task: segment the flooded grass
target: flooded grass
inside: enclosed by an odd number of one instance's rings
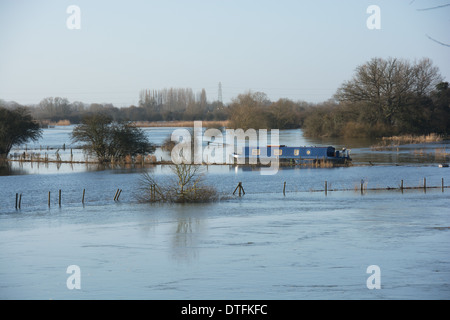
[[[141,121],[137,121],[133,124],[138,127],[144,127],[142,128],[149,127],[184,127],[189,128],[194,127],[194,121]],[[212,128],[216,128],[227,127],[229,123],[229,121],[202,121],[202,126],[205,127]]]
[[[390,150],[397,149],[400,145],[411,144],[419,144],[428,143],[439,142],[443,141],[443,136],[435,133],[430,133],[432,134],[418,136],[414,135],[407,135],[387,137],[383,137],[379,143],[375,145],[371,146],[371,149],[375,151],[380,150]]]

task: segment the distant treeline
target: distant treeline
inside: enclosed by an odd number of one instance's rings
[[[233,125],[240,128],[300,128],[303,122],[305,110],[312,105],[305,102],[296,102],[286,99],[281,99],[276,102],[271,102],[264,93],[258,92],[254,93],[250,92],[240,95],[228,106],[218,101],[208,102],[204,88],[200,93],[196,94],[190,88],[171,88],[162,90],[141,90],[139,97],[139,105],[119,108],[110,103],[102,104],[94,103],[88,104],[81,102],[70,102],[67,98],[57,97],[49,97],[42,100],[38,105],[30,106],[22,106],[14,102],[7,102],[0,100],[0,107],[11,108],[23,107],[28,109],[33,118],[43,124],[53,123],[72,124],[79,124],[85,116],[96,114],[108,115],[115,121],[191,121],[195,120],[212,121],[221,121],[230,120]],[[245,118],[252,120],[247,123],[242,123]]]
[[[232,128],[277,129],[302,128],[306,136],[365,137],[369,136],[378,137],[405,134],[424,134],[435,133],[448,136],[450,129],[450,92],[449,83],[444,81],[437,68],[426,58],[414,62],[393,58],[386,59],[374,58],[365,64],[358,66],[352,79],[343,83],[330,101],[316,104],[306,102],[283,99],[273,102],[263,92],[249,92],[240,94],[227,106],[218,101],[208,102],[205,89],[195,94],[190,88],[172,88],[160,90],[142,90],[139,95],[139,105],[120,108],[107,104],[69,102],[66,98],[56,97],[45,98],[37,106],[26,106],[34,119],[43,123],[65,120],[73,124],[79,124],[84,116],[101,113],[108,115],[114,120],[143,121],[190,121],[194,120],[215,121],[227,121]],[[14,108],[21,106],[16,103],[0,100],[0,107]]]
[[[41,100],[39,104],[32,106],[26,106],[30,111],[31,115],[37,120],[43,122],[55,122],[66,120],[73,124],[78,124],[86,116],[102,113],[110,116],[116,121],[126,120],[131,121],[163,121],[186,120],[227,120],[227,115],[223,105],[218,102],[207,103],[206,94],[204,90],[198,95],[194,95],[192,89],[176,88],[172,88],[156,91],[143,90],[140,94],[139,105],[119,108],[110,103],[93,103],[89,104],[77,101],[71,103],[67,98],[59,97],[48,97]],[[3,105],[12,107],[20,105],[14,103],[8,103],[0,101],[0,107]]]

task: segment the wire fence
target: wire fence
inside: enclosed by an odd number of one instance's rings
[[[425,193],[429,190],[440,190],[443,192],[450,187],[445,185],[444,178],[441,179],[441,185],[436,185],[432,186],[427,184],[426,177],[420,186],[405,186],[403,180],[400,181],[399,187],[369,187],[367,182],[362,180],[359,186],[355,186],[352,188],[330,188],[328,182],[324,180],[323,188],[306,190],[291,190],[285,181],[278,190],[272,189],[269,191],[246,190],[244,182],[238,182],[237,186],[232,190],[225,192],[219,192],[219,199],[242,198],[247,195],[268,194],[281,194],[285,196],[289,194],[302,193],[323,193],[325,196],[332,192],[346,192],[351,191],[360,193],[363,195],[371,191],[383,192],[396,191],[402,193],[409,190],[421,191]],[[46,205],[50,208],[55,206],[60,207],[64,205],[74,205],[78,202],[84,206],[87,204],[103,203],[104,204],[109,202],[104,200],[100,201],[91,200],[90,202],[86,201],[86,189],[81,190],[79,196],[79,200],[75,200],[73,193],[69,198],[71,200],[66,203],[63,202],[64,196],[63,191],[59,189],[56,196],[49,191],[48,193],[43,192],[43,198],[45,197]],[[24,195],[21,193],[15,193],[15,200],[14,205],[16,210],[21,210],[23,207],[23,201]],[[123,189],[117,188],[113,196],[111,193],[109,203],[118,203],[122,194]],[[30,206],[37,205],[35,199]],[[151,187],[147,192],[152,193]],[[44,202],[40,202],[41,207]],[[130,197],[126,200],[131,201]],[[127,194],[133,194],[132,191]]]

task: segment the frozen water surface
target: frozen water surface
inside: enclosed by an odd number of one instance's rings
[[[206,182],[214,185],[223,194],[230,196],[238,182],[242,182],[246,193],[244,197],[232,196],[215,203],[198,205],[159,205],[141,204],[135,199],[142,169],[104,170],[87,170],[83,165],[72,167],[65,165],[59,168],[32,167],[28,164],[12,167],[12,175],[0,176],[0,299],[302,299],[450,299],[450,189],[367,191],[362,194],[358,188],[362,178],[368,188],[398,188],[402,179],[405,186],[418,187],[427,177],[427,186],[440,186],[442,177],[448,186],[449,168],[438,168],[434,163],[422,164],[413,163],[326,169],[283,169],[275,176],[261,176],[259,171],[225,166],[219,167],[210,166],[205,173]],[[78,265],[81,271],[81,289],[68,290],[66,282],[70,275],[66,271],[69,265]],[[381,289],[368,290],[366,282],[370,275],[366,271],[370,265],[380,266]],[[167,179],[168,169],[157,166],[150,170],[161,179]],[[15,210],[15,193],[22,194],[21,210]],[[123,190],[119,202],[112,201],[118,187]],[[326,179],[329,189],[349,189],[345,191],[322,191]],[[62,206],[58,207],[58,189],[62,189]],[[85,204],[81,205],[82,189],[86,189]],[[46,202],[51,190],[51,206]],[[286,180],[286,195],[281,191]]]

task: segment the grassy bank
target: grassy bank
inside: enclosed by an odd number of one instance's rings
[[[194,127],[194,121],[135,121],[134,124],[138,127]],[[202,126],[205,127],[218,128],[223,127],[227,127],[228,125],[228,121],[202,121]]]
[[[397,147],[401,145],[410,144],[416,144],[431,143],[443,141],[444,137],[435,133],[433,133],[426,135],[403,135],[388,137],[383,137],[379,143],[370,147],[374,150],[388,149],[393,147]]]

